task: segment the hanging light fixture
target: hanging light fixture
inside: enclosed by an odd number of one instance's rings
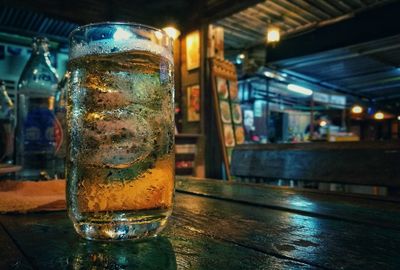
[[[280,32],[279,28],[275,27],[272,26],[267,29],[267,43],[275,43],[280,41]]]
[[[363,112],[363,108],[362,107],[358,105],[354,105],[351,109],[351,112],[354,114],[361,114]]]
[[[385,117],[384,113],[380,112],[376,112],[374,115],[374,119],[379,120],[385,119],[383,118]]]
[[[294,84],[288,84],[287,87],[287,89],[293,92],[304,95],[309,96],[311,96],[313,93],[314,92],[310,89]]]

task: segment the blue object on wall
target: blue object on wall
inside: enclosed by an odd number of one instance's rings
[[[12,56],[19,56],[21,54],[22,50],[23,49],[19,47],[15,47],[11,45],[10,45],[8,46],[7,47],[7,53]]]

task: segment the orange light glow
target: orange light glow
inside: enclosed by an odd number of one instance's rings
[[[351,112],[355,114],[361,114],[363,112],[363,108],[361,106],[357,105],[356,105],[352,107]]]
[[[385,115],[381,112],[378,112],[374,114],[374,117],[376,120],[380,120],[384,119]]]
[[[280,40],[280,31],[279,29],[275,27],[270,27],[272,28],[268,28],[267,33],[267,43],[272,43],[281,41]]]

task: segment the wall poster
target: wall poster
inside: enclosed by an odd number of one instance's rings
[[[189,86],[187,89],[187,121],[190,122],[199,122],[200,120],[200,86],[198,85],[192,85],[194,86]]]

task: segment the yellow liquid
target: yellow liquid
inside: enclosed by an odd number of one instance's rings
[[[130,51],[105,55],[90,55],[74,59],[68,64],[72,74],[68,99],[67,120],[68,131],[67,138],[69,146],[67,157],[67,199],[69,214],[78,233],[89,239],[130,239],[153,235],[161,230],[172,210],[174,187],[174,118],[172,64],[165,58],[148,52],[138,51]]]

